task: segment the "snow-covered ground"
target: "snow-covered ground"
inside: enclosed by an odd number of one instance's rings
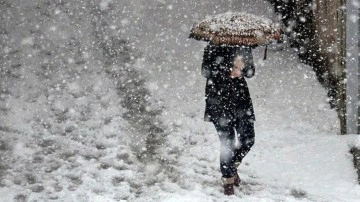
[[[0,201],[171,201],[357,201],[360,197],[360,188],[356,180],[356,174],[349,151],[356,136],[338,136],[339,126],[336,113],[327,103],[326,91],[317,81],[311,67],[300,63],[295,53],[285,46],[269,48],[268,60],[262,61],[263,48],[254,49],[256,76],[248,81],[256,116],[256,143],[239,170],[242,183],[235,196],[227,197],[222,194],[219,166],[219,141],[213,124],[203,121],[205,79],[200,76],[200,68],[204,43],[187,39],[189,30],[193,22],[206,14],[221,13],[229,10],[244,11],[276,19],[269,4],[262,0],[179,1],[147,0],[57,1],[43,0],[35,2],[17,0],[1,2],[0,45],[1,60],[0,147]]]

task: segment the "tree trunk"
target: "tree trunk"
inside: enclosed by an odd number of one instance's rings
[[[344,9],[345,4],[344,0],[290,0],[286,1],[280,0],[269,0],[274,6],[276,12],[282,16],[283,22],[286,28],[285,33],[289,36],[291,46],[297,50],[300,58],[303,62],[312,66],[320,83],[328,90],[328,95],[330,99],[329,103],[332,108],[336,108],[340,122],[341,134],[346,134],[345,111],[345,91],[346,87],[344,82],[345,74],[344,70],[345,66],[344,60],[345,54],[345,29],[344,25],[345,19],[345,13]]]

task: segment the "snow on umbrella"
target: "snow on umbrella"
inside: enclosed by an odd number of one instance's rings
[[[238,45],[251,46],[266,45],[274,41],[278,41],[281,35],[281,31],[280,27],[271,20],[267,18],[257,16],[252,14],[232,12],[225,13],[211,16],[207,16],[193,25],[189,38],[193,38],[199,40],[209,41],[215,44],[220,45],[224,44],[229,45]]]

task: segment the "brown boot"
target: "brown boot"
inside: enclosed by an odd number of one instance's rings
[[[236,173],[237,174],[233,177],[235,177],[234,182],[234,186],[239,187],[241,182],[241,180],[238,174]]]
[[[234,165],[233,165],[236,171],[236,173],[234,177],[235,177],[234,182],[234,186],[239,187],[240,186],[240,182],[241,182],[240,178],[237,172],[237,168],[239,167],[240,163],[241,162],[235,162]]]
[[[233,176],[234,177],[226,178],[222,178],[224,190],[224,194],[227,195],[234,195],[234,183],[235,177]]]

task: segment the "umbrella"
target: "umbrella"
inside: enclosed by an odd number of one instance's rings
[[[215,44],[220,45],[226,44],[227,45],[236,45],[251,46],[266,45],[270,43],[275,42],[279,40],[282,32],[279,26],[271,20],[267,18],[261,17],[251,14],[246,13],[230,12],[209,16],[207,16],[193,25],[189,38],[192,38],[198,40],[209,41]]]

